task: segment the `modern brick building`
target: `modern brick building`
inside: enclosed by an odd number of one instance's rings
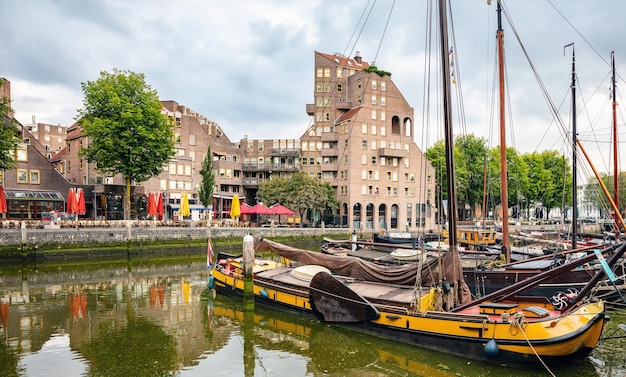
[[[238,142],[230,141],[221,127],[206,117],[174,101],[162,101],[162,112],[176,123],[174,133],[176,153],[160,175],[132,188],[133,204],[132,216],[139,219],[145,217],[145,195],[150,192],[160,192],[165,198],[168,218],[177,218],[182,192],[189,193],[193,220],[203,218],[209,213],[197,199],[197,188],[202,179],[200,175],[201,164],[210,146],[216,181],[212,208],[214,218],[228,218],[232,196],[236,195],[249,204],[255,204],[258,185],[277,176],[288,177],[299,171],[308,173],[311,177],[332,184],[341,208],[312,220],[317,223],[366,230],[426,230],[434,228],[434,199],[435,185],[433,168],[415,142],[414,112],[392,80],[391,74],[363,61],[358,52],[354,58],[315,52],[313,76],[313,103],[306,105],[306,112],[311,118],[310,125],[299,139],[274,139],[250,140],[246,137]],[[67,127],[65,147],[49,158],[68,184],[85,188],[89,218],[121,219],[121,199],[124,183],[121,177],[104,177],[77,155],[78,150],[89,143],[78,125]],[[36,124],[37,131],[46,126]]]

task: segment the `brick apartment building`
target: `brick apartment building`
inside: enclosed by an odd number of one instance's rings
[[[174,101],[162,101],[162,112],[174,120],[175,155],[159,176],[132,187],[133,203],[132,217],[145,218],[146,196],[148,192],[160,192],[164,196],[167,209],[166,218],[176,219],[183,191],[189,194],[193,220],[204,218],[208,212],[197,198],[197,188],[201,181],[200,171],[206,152],[211,148],[216,181],[212,208],[214,218],[228,218],[232,196],[236,195],[249,204],[255,204],[258,185],[277,176],[288,177],[299,171],[308,173],[311,177],[330,184],[335,188],[337,199],[342,203],[339,209],[309,220],[318,223],[367,230],[425,230],[434,228],[434,199],[435,185],[433,168],[415,142],[414,112],[392,80],[391,75],[363,61],[358,52],[354,58],[315,52],[313,78],[313,103],[306,105],[306,112],[311,118],[310,125],[299,139],[272,139],[231,141],[221,127],[206,117]],[[80,186],[85,190],[88,210],[86,217],[116,219],[122,216],[121,205],[124,183],[122,177],[104,177],[76,153],[89,142],[78,125],[72,125],[66,129],[65,147],[50,157],[45,152],[58,147],[43,143],[41,154],[49,159],[51,168],[67,180],[67,186]],[[40,139],[43,125],[34,122],[27,130],[34,139]],[[12,211],[10,217],[25,216]],[[56,130],[49,124],[51,138]],[[47,185],[42,179],[41,190]],[[34,213],[26,211],[30,219]]]

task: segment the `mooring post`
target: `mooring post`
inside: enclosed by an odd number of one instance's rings
[[[253,238],[250,234],[243,237],[243,253],[242,260],[243,258],[244,288],[243,298],[244,304],[244,309],[254,308],[254,286],[253,275],[254,255],[254,251]]]

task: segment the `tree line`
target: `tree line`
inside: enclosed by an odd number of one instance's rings
[[[514,218],[520,215],[547,218],[551,209],[559,207],[563,208],[572,204],[572,171],[570,160],[556,151],[546,151],[521,154],[512,147],[507,147],[506,152],[508,198],[509,208],[513,210]],[[462,210],[460,214],[463,220],[476,220],[482,216],[480,208],[486,207],[488,212],[495,213],[495,207],[501,204],[500,159],[500,146],[489,148],[485,139],[470,134],[456,138],[454,148],[458,207]],[[444,200],[448,199],[444,142],[440,140],[426,150],[426,156],[435,169],[439,195],[438,206]]]

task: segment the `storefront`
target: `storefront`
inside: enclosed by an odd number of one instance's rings
[[[7,205],[7,213],[0,215],[0,218],[26,220],[41,220],[42,214],[44,212],[58,211],[61,212],[65,210],[65,200],[60,192],[52,191],[39,191],[19,190],[5,189]]]

